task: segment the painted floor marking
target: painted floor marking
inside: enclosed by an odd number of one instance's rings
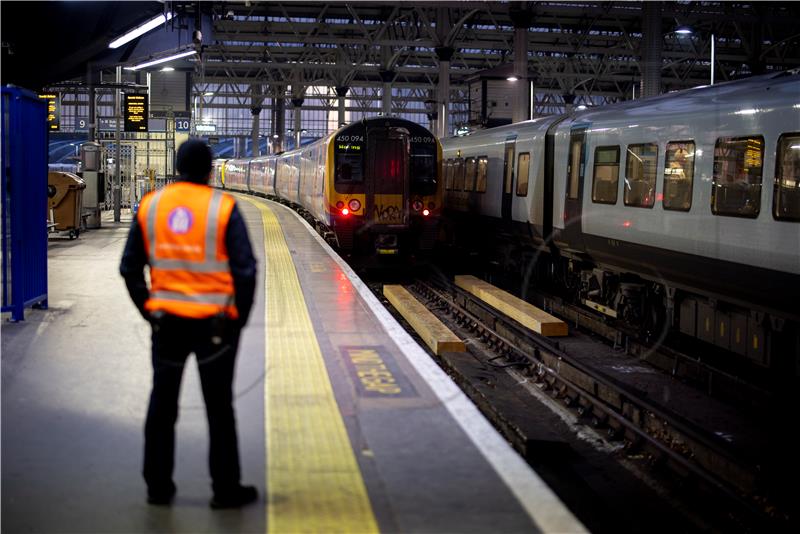
[[[287,210],[299,220],[347,276],[365,303],[375,315],[393,341],[451,414],[459,425],[513,493],[534,523],[544,532],[571,533],[587,533],[587,529],[560,500],[546,484],[514,450],[452,380],[438,366],[391,315],[352,269],[302,217],[288,207],[273,202],[273,204]]]
[[[319,345],[314,331],[294,264],[277,218],[266,203],[239,196],[260,209],[264,226],[266,267],[265,339],[265,425],[267,480],[267,533],[371,533],[379,531],[363,479],[337,405]]]

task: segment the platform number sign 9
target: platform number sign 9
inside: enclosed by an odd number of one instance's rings
[[[175,131],[180,132],[189,132],[190,128],[191,120],[188,118],[175,118]]]

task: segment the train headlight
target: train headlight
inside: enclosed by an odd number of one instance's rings
[[[336,208],[340,210],[343,208],[344,208],[344,202],[340,201],[339,200],[336,204]]]
[[[418,212],[418,211],[422,210],[424,205],[421,201],[417,200],[412,203],[412,205],[413,209]]]
[[[433,202],[429,202],[428,205],[428,209],[431,210],[435,209],[435,203]]]
[[[350,212],[348,208],[344,208],[341,210],[341,214],[344,216],[350,215],[349,214]]]
[[[424,209],[422,213],[424,214],[422,215],[427,217],[430,213],[431,212],[427,209]]]
[[[356,212],[361,208],[361,204],[359,200],[357,199],[351,199],[348,204],[350,211],[355,212]]]

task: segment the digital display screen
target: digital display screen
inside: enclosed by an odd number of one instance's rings
[[[129,132],[148,132],[148,104],[147,95],[141,94],[125,94],[124,105],[124,131]]]
[[[42,94],[38,97],[47,101],[47,116],[48,130],[52,131],[56,131],[60,130],[60,95],[57,93],[53,94]]]
[[[364,134],[349,134],[345,133],[337,136],[334,142],[335,152],[337,154],[360,154],[364,149]]]

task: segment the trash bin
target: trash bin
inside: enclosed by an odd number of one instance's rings
[[[69,236],[72,240],[79,235],[81,224],[82,203],[83,191],[86,186],[84,180],[74,174],[65,172],[48,172],[48,204],[49,214],[48,219],[51,217],[57,231],[69,231]]]

